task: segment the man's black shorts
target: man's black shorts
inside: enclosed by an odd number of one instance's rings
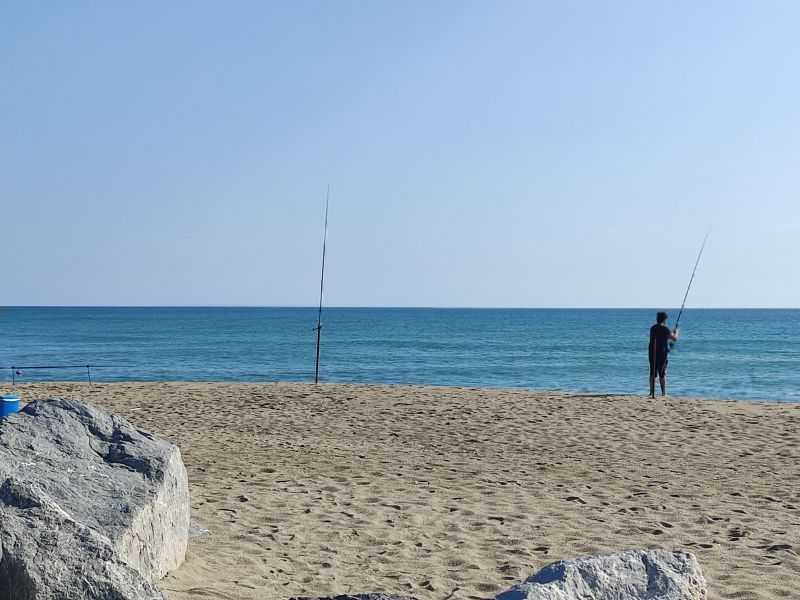
[[[649,358],[650,366],[650,376],[658,375],[660,377],[666,375],[668,360],[667,356],[656,356],[654,362],[654,357],[650,356]]]

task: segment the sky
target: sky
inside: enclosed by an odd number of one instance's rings
[[[451,1],[78,2],[8,2],[0,4],[0,209],[3,274],[0,305],[197,305],[314,306],[318,299],[326,188],[331,185],[324,300],[327,306],[537,307],[678,307],[683,297],[704,235],[710,233],[686,307],[800,307],[800,35],[800,2]]]

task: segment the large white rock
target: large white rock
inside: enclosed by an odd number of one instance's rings
[[[0,598],[29,599],[81,598],[158,599],[166,597],[152,584],[183,563],[188,539],[189,515],[188,481],[178,448],[137,428],[120,417],[95,406],[69,399],[32,402],[21,412],[0,421]]]
[[[33,484],[10,477],[0,485],[0,547],[0,600],[70,600],[74,599],[101,600],[168,600],[164,594],[124,560],[107,537],[75,520]]]
[[[665,550],[635,550],[607,555],[586,557],[552,563],[522,583],[499,595],[495,600],[705,600],[707,584],[695,556],[691,553]]]

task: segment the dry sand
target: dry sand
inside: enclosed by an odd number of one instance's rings
[[[800,598],[800,406],[682,399],[667,400],[498,390],[346,385],[133,383],[95,385],[73,384],[24,384],[13,389],[25,399],[70,396],[101,404],[180,446],[189,472],[193,519],[214,532],[191,540],[186,563],[161,583],[174,599],[285,599],[295,595],[327,595],[378,590],[413,595],[421,599],[490,598],[556,559],[636,548],[686,549],[695,552],[708,579],[711,598]]]

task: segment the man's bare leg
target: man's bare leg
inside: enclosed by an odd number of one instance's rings
[[[649,388],[650,392],[649,394],[649,398],[655,398],[655,373],[653,372],[652,371],[649,377]]]
[[[666,374],[662,374],[659,376],[659,380],[661,391],[661,395],[662,397],[666,396]]]

